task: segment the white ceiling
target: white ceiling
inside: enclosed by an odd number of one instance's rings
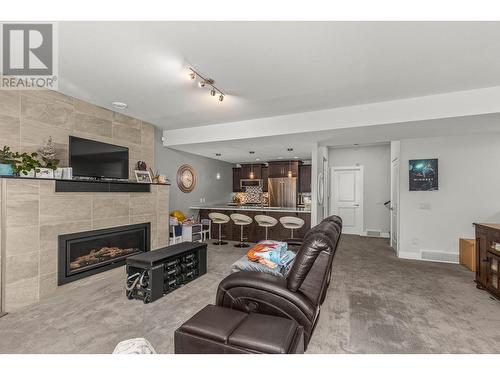
[[[126,102],[129,106],[125,113],[151,122],[164,129],[173,129],[271,116],[468,89],[500,85],[500,50],[499,46],[500,22],[164,22],[63,22],[59,24],[60,91],[108,108],[113,100]],[[218,86],[229,94],[221,104],[187,79],[186,69],[190,65],[204,74],[215,79]]]

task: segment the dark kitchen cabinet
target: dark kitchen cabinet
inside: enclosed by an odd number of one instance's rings
[[[268,184],[269,172],[269,168],[267,167],[262,167],[262,172],[263,188],[263,192],[268,192]]]
[[[284,177],[288,177],[288,171],[291,170],[292,172],[292,177],[299,177],[299,161],[278,161],[276,162],[269,162],[269,178]]]
[[[242,174],[242,168],[233,168],[233,187],[232,191],[235,192],[241,192],[240,182]]]
[[[251,179],[250,175],[253,170],[254,175],[253,179],[261,179],[262,177],[262,165],[260,164],[243,164],[241,170],[241,178],[244,179]]]
[[[299,192],[302,193],[310,193],[311,191],[311,165],[302,165],[300,166],[299,167]]]

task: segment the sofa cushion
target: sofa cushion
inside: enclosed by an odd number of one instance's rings
[[[246,318],[247,314],[243,312],[231,309],[228,309],[212,305],[207,305],[182,325],[180,329],[184,332],[197,336],[205,337],[220,342],[227,343],[229,337],[238,325]]]
[[[293,265],[290,270],[287,277],[287,288],[296,293],[307,276],[318,256],[322,252],[332,253],[334,249],[334,245],[330,237],[320,231],[319,231],[313,235],[307,235],[304,239],[302,246],[298,252]],[[321,284],[316,287],[321,288]]]
[[[229,344],[263,353],[276,354],[283,354],[288,353],[296,338],[299,328],[298,324],[295,321],[274,316],[253,313],[249,315],[235,330],[229,338]]]

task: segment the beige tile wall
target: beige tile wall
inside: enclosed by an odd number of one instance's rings
[[[151,185],[151,193],[56,193],[54,180],[0,179],[2,186],[5,191],[4,200],[5,217],[2,221],[4,227],[3,236],[4,244],[2,251],[5,257],[4,275],[5,289],[4,307],[7,312],[14,311],[37,302],[64,289],[72,288],[102,277],[97,275],[59,287],[57,285],[57,243],[59,235],[144,222],[151,222],[151,249],[157,249],[168,245],[169,186]]]
[[[154,126],[148,123],[65,95],[57,92],[49,91],[0,91],[0,147],[6,144],[15,150],[34,152],[38,150],[42,142],[51,136],[56,143],[61,166],[68,166],[68,145],[69,135],[115,144],[129,148],[130,158],[129,176],[134,179],[133,169],[138,160],[143,160],[154,170]]]
[[[0,204],[5,214],[0,209],[0,288],[4,293],[0,298],[0,302],[6,311],[12,311],[36,302],[64,288],[71,288],[104,276],[98,275],[57,288],[57,235],[143,222],[151,222],[152,238],[152,249],[168,245],[168,186],[152,186],[152,193],[83,194],[79,193],[54,193],[54,181],[0,179],[6,199],[2,201],[2,192],[0,187]],[[0,91],[0,147],[7,143],[14,151],[36,152],[44,140],[51,136],[56,143],[61,166],[68,166],[68,143],[70,135],[129,147],[130,162],[129,169],[130,179],[134,178],[134,172],[136,161],[143,160],[154,170],[154,125],[53,91]]]

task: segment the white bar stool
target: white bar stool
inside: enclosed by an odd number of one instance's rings
[[[302,228],[305,223],[306,222],[302,219],[297,217],[288,216],[284,216],[286,217],[281,217],[279,220],[283,227],[287,229],[291,229],[291,238],[294,238],[294,230]]]
[[[240,243],[233,245],[236,247],[242,248],[249,247],[249,245],[245,243],[244,244],[243,231],[243,227],[252,223],[253,219],[250,217],[246,215],[240,214],[231,214],[230,216],[233,221],[235,225],[239,225],[240,227]]]
[[[221,228],[221,224],[226,224],[230,221],[230,217],[224,214],[215,212],[211,212],[213,213],[209,213],[209,217],[212,221],[214,224],[218,224],[219,226],[219,236],[218,241],[217,241],[212,244],[217,245],[224,245],[228,243],[224,241],[222,241]]]
[[[260,227],[264,227],[265,229],[265,238],[267,241],[268,237],[268,228],[273,227],[278,223],[277,219],[273,217],[265,215],[256,215],[254,218]]]

